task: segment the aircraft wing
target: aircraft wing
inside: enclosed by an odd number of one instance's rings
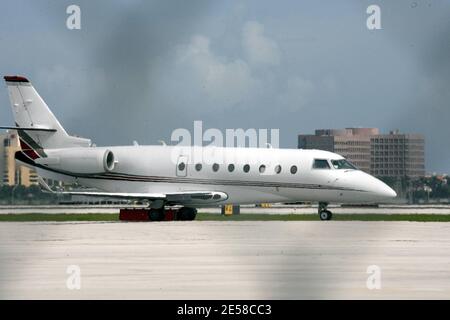
[[[65,195],[83,196],[100,197],[109,197],[114,198],[131,199],[142,200],[146,199],[151,200],[162,200],[166,198],[166,194],[152,193],[130,193],[116,192],[118,193],[113,192],[91,191],[52,191],[53,193]]]
[[[41,177],[38,177],[39,183],[48,191],[52,193],[79,196],[99,197],[106,198],[112,198],[128,200],[164,201],[170,204],[178,204],[182,205],[189,204],[210,204],[225,200],[229,197],[226,193],[218,191],[187,191],[163,193],[138,193],[116,192],[91,191],[86,190],[74,191],[65,191],[57,192],[52,190]]]
[[[133,193],[92,191],[71,191],[55,192],[53,193],[61,194],[65,194],[77,196],[86,196],[95,197],[112,198],[130,200],[146,200],[150,201],[161,200],[171,204],[178,204],[182,205],[191,204],[210,204],[225,200],[229,197],[225,192],[211,191],[191,191],[167,193]]]

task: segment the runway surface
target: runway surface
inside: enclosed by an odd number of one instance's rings
[[[24,223],[6,222],[0,223],[0,299],[48,298],[53,299],[303,299],[353,299],[430,298],[450,299],[450,223],[380,222],[341,222],[337,221],[317,222],[209,222],[195,221],[190,222],[134,223]],[[71,265],[79,266],[81,273],[81,289],[67,288],[67,268]],[[367,268],[375,264],[380,271],[380,289],[367,289]]]
[[[426,214],[450,214],[450,205],[444,204],[408,205],[397,205],[392,204],[388,205],[381,205],[378,207],[342,207],[339,205],[330,205],[329,208],[334,214]],[[120,208],[116,205],[17,205],[13,206],[9,205],[2,205],[0,208],[0,214],[25,214],[34,213],[57,214],[65,213],[74,214],[108,213],[113,214],[119,214]],[[242,205],[239,212],[250,214],[254,213],[261,214],[317,214],[317,205],[289,205],[273,204],[271,207],[265,208],[252,205]],[[200,212],[221,214],[221,207],[212,207],[210,208],[199,208]]]

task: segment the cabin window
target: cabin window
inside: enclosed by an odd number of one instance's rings
[[[294,166],[291,166],[290,170],[291,174],[295,174],[297,171],[297,166],[293,165]]]
[[[184,171],[186,167],[185,163],[183,162],[182,162],[178,164],[178,170],[180,171]]]
[[[275,172],[276,174],[280,174],[282,169],[280,165],[277,165],[275,168]]]
[[[250,171],[250,165],[246,164],[245,166],[244,164],[243,170],[246,174],[247,173]]]
[[[235,169],[235,165],[233,164],[229,164],[228,166],[228,170],[229,172],[233,172]]]
[[[266,168],[266,166],[265,165],[261,165],[259,168],[259,172],[262,174],[265,172]]]
[[[214,163],[212,167],[213,171],[216,172],[219,170],[219,164],[215,163]]]
[[[202,164],[201,163],[197,163],[195,166],[196,171],[200,171],[202,168]]]
[[[327,160],[323,159],[315,159],[313,164],[313,168],[316,169],[330,169],[330,166]]]

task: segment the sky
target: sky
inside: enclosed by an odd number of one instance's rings
[[[97,145],[129,145],[135,140],[142,144],[154,144],[161,140],[170,142],[172,132],[178,128],[193,129],[194,121],[201,120],[204,128],[280,129],[280,147],[296,148],[298,133],[313,133],[316,128],[377,127],[384,133],[397,128],[403,132],[424,134],[426,142],[426,172],[450,173],[450,1],[324,1],[242,1],[166,1],[111,0],[97,1],[19,1],[3,2],[0,12],[0,73],[26,75],[69,133],[91,138]],[[0,124],[9,125],[13,123],[7,91],[4,85],[0,91]],[[81,8],[81,30],[70,30],[66,27],[67,7],[74,4]],[[381,10],[381,30],[369,30],[366,25],[368,5],[377,4]]]

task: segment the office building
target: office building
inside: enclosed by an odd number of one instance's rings
[[[414,178],[424,176],[425,172],[424,137],[419,134],[405,134],[397,131],[393,131],[388,134],[381,134],[377,128],[347,128],[343,129],[320,129],[316,130],[314,135],[299,134],[298,139],[298,147],[304,149],[316,149],[325,150],[337,153],[343,156],[352,162],[362,170],[378,177],[391,177],[395,178],[408,177]]]
[[[37,177],[35,171],[23,166],[18,165],[15,160],[15,152],[21,149],[20,148],[18,138],[16,132],[8,132],[5,134],[0,135],[0,173],[2,177],[1,181],[1,185],[5,185],[12,186],[20,184],[27,187],[38,184]]]
[[[392,131],[388,134],[380,135],[375,135],[371,137],[371,173],[376,176],[393,177],[401,177],[405,176],[414,178],[419,177],[423,177],[425,174],[424,137],[418,134],[404,134],[397,131]]]

